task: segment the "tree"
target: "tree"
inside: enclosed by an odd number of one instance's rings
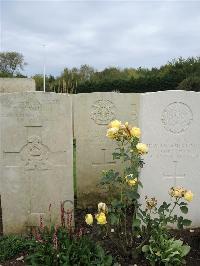
[[[24,61],[24,57],[21,53],[15,52],[0,52],[0,73],[1,71],[2,75],[13,76],[20,75],[20,70],[23,70],[25,65],[27,65],[28,64]]]
[[[35,80],[36,86],[36,90],[38,91],[42,91],[43,89],[43,75],[41,74],[37,74],[31,77]]]
[[[185,79],[181,82],[180,83],[177,88],[177,89],[181,90],[194,91],[200,91],[200,77],[196,76],[192,76],[190,77]]]
[[[86,64],[85,65],[81,65],[79,72],[80,77],[81,81],[86,81],[91,80],[91,79],[93,76],[95,71],[94,68]]]

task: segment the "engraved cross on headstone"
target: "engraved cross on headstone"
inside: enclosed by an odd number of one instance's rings
[[[178,161],[173,161],[174,167],[174,174],[165,174],[164,172],[164,179],[172,180],[173,182],[173,186],[176,186],[177,184],[177,180],[182,179],[186,178],[185,177],[185,174],[177,174],[177,167]]]
[[[113,159],[111,151],[105,148],[101,148],[100,150],[101,152],[97,154],[98,158],[97,156],[97,160],[93,160],[96,162],[92,162],[93,167],[94,166],[105,165],[112,165],[116,164],[115,160],[114,162]]]

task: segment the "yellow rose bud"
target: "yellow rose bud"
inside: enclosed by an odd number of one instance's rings
[[[107,213],[108,212],[108,208],[106,204],[102,202],[101,201],[98,205],[98,210],[99,214],[101,212]]]
[[[125,127],[128,127],[129,123],[127,122],[125,122]]]
[[[97,219],[97,223],[103,225],[107,223],[106,216],[104,212],[101,212],[94,217]]]
[[[130,130],[131,136],[135,137],[140,138],[141,134],[141,132],[140,128],[136,127],[134,127]]]
[[[85,217],[85,221],[88,225],[92,225],[93,223],[93,216],[91,214],[87,214]]]
[[[107,131],[107,132],[106,136],[111,139],[117,138],[116,137],[119,129],[117,128],[109,128]]]
[[[111,128],[115,128],[119,129],[121,125],[121,121],[115,120],[113,121],[109,124],[110,129]]]
[[[184,195],[184,199],[188,201],[189,202],[191,202],[193,199],[194,194],[189,190],[190,191],[186,191]]]
[[[131,186],[135,186],[136,185],[138,180],[136,179],[138,178],[133,178],[133,174],[129,174],[129,175],[125,177],[125,179],[128,185]]]
[[[137,149],[140,154],[144,154],[148,152],[148,148],[146,144],[140,143],[139,142],[136,146]]]

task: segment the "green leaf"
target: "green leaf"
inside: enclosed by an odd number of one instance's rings
[[[106,264],[104,265],[112,265],[113,260],[111,255],[108,255],[107,258],[106,258],[104,263]]]
[[[179,222],[178,221],[177,226],[179,230],[183,229],[183,224]]]
[[[113,158],[113,160],[118,159],[120,159],[121,154],[119,153],[114,152],[113,154],[112,152]]]
[[[136,219],[133,220],[132,226],[135,227],[140,227],[141,223],[141,220],[136,218]]]
[[[111,225],[115,225],[119,223],[119,219],[118,216],[113,213],[111,213],[110,216]]]
[[[179,203],[179,206],[186,206],[188,204],[186,202],[183,202]]]
[[[185,226],[190,226],[192,222],[191,220],[185,219],[182,221],[182,224]]]
[[[170,203],[168,204],[164,201],[162,205],[165,210],[167,210],[170,206],[171,204]]]
[[[142,189],[143,187],[143,185],[139,180],[138,184]]]
[[[126,197],[127,196],[129,200],[135,200],[140,198],[139,192],[138,194],[136,191],[127,191],[126,193]]]
[[[142,251],[145,253],[149,251],[149,245],[145,245],[142,247]]]
[[[115,208],[122,208],[123,206],[120,200],[114,199],[111,203],[111,205]]]
[[[187,245],[183,245],[182,247],[182,251],[181,256],[183,257],[187,255],[190,251],[191,247]]]
[[[177,222],[178,229],[183,229],[183,218],[181,215],[178,219],[178,224]]]
[[[187,214],[188,212],[188,207],[186,206],[181,206],[180,209],[184,214]]]

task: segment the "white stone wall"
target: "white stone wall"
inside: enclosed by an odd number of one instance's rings
[[[49,207],[51,203],[51,216],[52,222],[60,222],[60,201],[69,200],[73,202],[74,198],[73,189],[73,154],[72,115],[72,101],[70,96],[51,93],[35,92],[25,92],[23,93],[4,94],[0,95],[0,113],[1,145],[0,154],[1,158],[0,173],[0,192],[2,199],[2,208],[4,233],[16,233],[25,231],[28,226],[34,226],[39,225],[41,216],[45,224],[49,219]]]
[[[0,78],[0,93],[9,93],[18,92],[35,91],[36,89],[35,80],[31,78]]]
[[[200,211],[199,207],[200,195],[200,93],[181,91],[166,91],[164,92],[146,93],[141,95],[140,114],[140,125],[142,130],[143,142],[148,144],[149,148],[149,153],[145,157],[145,165],[141,173],[141,177],[144,187],[142,191],[143,199],[145,195],[154,196],[161,202],[169,200],[168,189],[175,185],[179,185],[193,191],[194,195],[194,200],[189,205],[189,209],[188,218],[192,218],[193,226],[200,226]]]

